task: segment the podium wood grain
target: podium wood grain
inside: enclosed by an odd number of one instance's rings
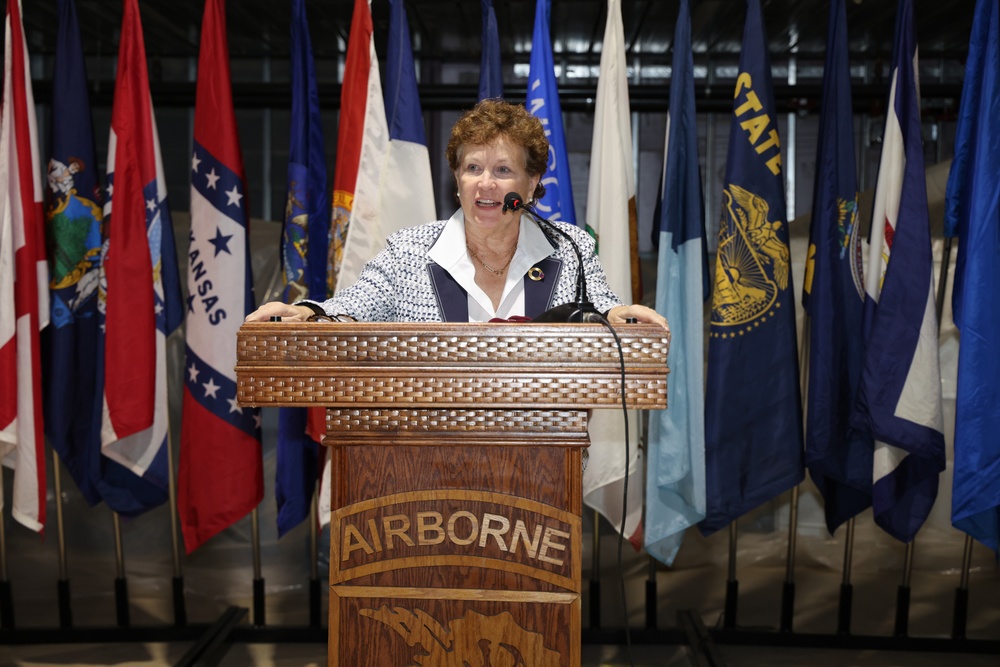
[[[325,442],[332,456],[329,666],[479,665],[575,666],[580,664],[582,455],[588,445],[587,415],[592,408],[622,409],[622,367],[614,338],[602,325],[480,324],[320,324],[250,323],[238,333],[237,383],[240,405],[326,407]],[[627,325],[616,328],[623,348],[626,405],[631,408],[665,409],[669,336],[653,325]]]

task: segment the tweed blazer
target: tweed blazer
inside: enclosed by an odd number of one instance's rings
[[[398,322],[468,321],[468,294],[446,270],[427,256],[439,237],[448,221],[438,221],[403,229],[387,238],[385,248],[365,266],[355,284],[340,291],[332,298],[320,304],[327,314],[348,314],[359,321]],[[534,265],[542,271],[540,281],[523,276],[525,293],[525,316],[535,317],[552,307],[575,301],[578,270],[578,262],[573,248],[563,237],[546,235],[553,248],[552,254]],[[582,255],[589,297],[598,311],[605,312],[623,303],[611,289],[595,252],[595,241],[585,231],[569,223],[553,222],[578,243]]]

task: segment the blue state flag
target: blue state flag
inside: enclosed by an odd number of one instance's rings
[[[330,229],[330,217],[327,190],[327,173],[318,92],[304,0],[293,0],[291,28],[291,71],[292,105],[286,205],[282,241],[282,263],[285,285],[281,300],[289,303],[308,298],[321,301],[327,298],[328,253]],[[318,445],[306,432],[308,412],[306,408],[280,408],[279,413],[276,476],[277,525],[280,537],[303,521],[309,514],[314,490],[319,480]]]
[[[954,156],[947,186],[945,224],[947,235],[960,237],[952,301],[955,324],[960,329],[952,502],[952,524],[997,552],[1000,547],[1000,437],[1000,314],[996,305],[1000,296],[1000,87],[1000,3],[996,0],[977,0],[959,114]]]
[[[492,0],[481,0],[482,18],[482,46],[481,65],[478,100],[503,97],[503,85],[500,48],[496,15]]]
[[[705,480],[703,304],[706,297],[706,257],[703,195],[699,168],[690,19],[688,0],[682,0],[675,30],[664,158],[665,162],[660,209],[662,217],[657,221],[660,236],[655,307],[672,324],[669,363],[671,373],[668,385],[668,410],[650,412],[647,462],[646,509],[644,525],[644,547],[649,554],[668,565],[673,563],[685,530],[705,517]]]
[[[759,0],[749,0],[742,50],[735,89],[712,300],[706,392],[706,517],[699,525],[704,534],[715,532],[749,511],[800,483],[804,476],[802,421],[797,356],[796,330],[780,146],[769,59]]]
[[[567,151],[553,58],[550,31],[551,0],[537,0],[535,21],[532,42],[526,100],[526,108],[542,122],[549,145],[549,157],[547,166],[541,181],[546,193],[535,205],[545,218],[577,224],[575,213]]]
[[[809,318],[806,448],[806,467],[823,498],[827,526],[829,531],[871,506],[873,441],[868,433],[853,428],[849,422],[855,404],[862,363],[862,319],[864,296],[850,76],[845,0],[831,0],[810,237],[802,301]]]
[[[103,214],[86,74],[74,0],[60,0],[58,29],[54,67],[50,157],[48,165],[48,195],[46,203],[46,232],[49,257],[51,325],[42,331],[45,432],[87,502],[93,506],[102,500],[91,474],[92,465],[100,454],[101,403],[98,385],[97,349],[101,340],[98,313],[98,289],[101,254],[101,225]]]
[[[926,519],[936,499],[939,474],[945,467],[937,320],[935,309],[932,253],[917,81],[917,51],[912,0],[899,0],[895,33],[891,83],[869,242],[869,259],[865,272],[865,302],[863,318],[865,349],[857,406],[851,423],[870,432],[876,442],[873,457],[873,513],[877,524],[895,538],[910,542]]]

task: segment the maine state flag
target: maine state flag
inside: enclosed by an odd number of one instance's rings
[[[287,170],[287,194],[282,239],[282,265],[284,281],[282,301],[290,303],[309,298],[323,302],[328,296],[328,255],[331,227],[327,193],[327,168],[324,150],[325,145],[305,0],[293,0],[291,26],[291,106],[289,160]],[[279,408],[275,490],[278,534],[282,536],[308,517],[314,492],[319,480],[318,445],[306,432],[308,410],[304,408]]]
[[[88,504],[96,505],[102,498],[91,476],[92,460],[100,455],[101,404],[97,384],[97,357],[94,353],[101,340],[97,309],[101,251],[102,203],[87,82],[74,0],[59,0],[59,24],[54,67],[50,155],[48,166],[48,194],[46,206],[46,239],[49,251],[51,325],[42,333],[42,362],[45,432]]]
[[[952,524],[995,551],[1000,550],[1000,437],[1000,309],[996,308],[1000,294],[1000,93],[1000,3],[996,0],[977,0],[958,121],[955,151],[947,188],[945,222],[947,235],[960,237],[953,293],[954,320],[961,333],[958,366],[952,507]]]
[[[480,0],[482,13],[482,44],[481,65],[478,100],[503,97],[503,86],[501,58],[497,23],[493,0]]]
[[[864,360],[854,425],[868,430],[876,441],[873,466],[873,514],[878,525],[904,543],[912,540],[931,510],[937,494],[939,473],[945,469],[945,458],[938,345],[938,331],[934,297],[933,263],[917,82],[917,51],[912,0],[900,0],[896,23],[891,83],[869,242],[869,259],[865,273]]]
[[[769,59],[759,0],[749,0],[734,99],[711,310],[705,421],[707,517],[698,525],[704,534],[712,533],[768,500],[800,483],[804,476],[802,426],[794,305],[780,147]]]
[[[526,103],[527,110],[541,120],[549,145],[549,160],[541,181],[546,193],[535,205],[541,214],[551,220],[556,220],[577,224],[575,213],[567,151],[553,58],[550,31],[550,16],[551,0],[537,0],[535,20],[530,59]]]
[[[254,309],[245,176],[232,99],[224,0],[206,0],[201,33],[196,96],[193,154],[191,160],[191,227],[188,250],[186,337],[182,427],[178,481],[178,513],[188,553],[250,512],[263,498],[263,471],[259,409],[238,406],[236,392],[236,337],[246,315]]]
[[[647,553],[669,565],[673,562],[686,528],[699,522],[705,515],[704,364],[703,325],[703,304],[706,297],[704,210],[698,156],[698,138],[695,117],[693,58],[688,0],[682,0],[675,30],[664,158],[664,178],[658,223],[660,236],[655,309],[665,315],[671,326],[671,336],[667,410],[650,412],[647,463],[647,488],[644,542]]]
[[[849,421],[856,399],[862,360],[862,320],[863,304],[862,259],[858,211],[856,170],[845,0],[831,0],[810,237],[802,302],[809,319],[806,443],[806,467],[823,498],[826,521],[829,532],[871,505],[873,442],[869,434],[851,427]]]

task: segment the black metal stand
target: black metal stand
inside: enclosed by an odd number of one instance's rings
[[[838,610],[838,616],[837,635],[846,635],[850,634],[853,594],[853,586],[850,584],[842,584],[840,590],[840,594]]]
[[[183,577],[173,577],[172,582],[173,604],[176,627],[184,627],[187,623],[186,611],[184,593],[184,581]]]
[[[114,586],[115,590],[116,614],[116,620],[119,627],[129,627],[130,623],[130,618],[128,596],[127,578],[116,578]]]
[[[65,628],[72,627],[72,616],[70,590],[69,580],[64,579],[57,580],[57,589],[60,627]]]
[[[175,667],[211,667],[219,665],[232,643],[230,637],[233,630],[249,612],[246,608],[231,606],[223,614],[195,643],[176,664]]]
[[[783,585],[780,624],[780,631],[792,633],[794,612],[795,588],[795,583],[786,581]]]
[[[253,623],[255,626],[262,627],[266,625],[265,611],[264,578],[256,578],[253,582],[253,610],[254,608]]]

